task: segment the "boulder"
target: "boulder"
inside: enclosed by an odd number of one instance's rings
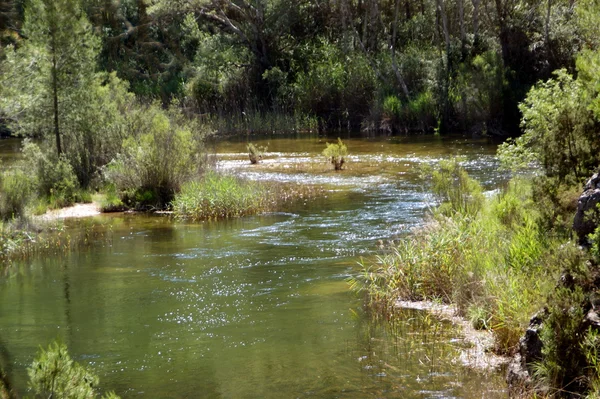
[[[573,228],[582,244],[587,243],[587,236],[595,231],[598,224],[596,218],[590,216],[590,214],[597,211],[596,205],[600,202],[600,172],[593,175],[591,179],[585,185],[584,190],[578,201],[576,214],[573,223]]]
[[[534,387],[531,377],[534,363],[542,360],[542,350],[543,344],[540,338],[540,331],[542,327],[543,321],[547,316],[548,310],[545,309],[531,318],[529,326],[519,343],[519,351],[514,357],[510,363],[507,372],[507,381],[509,388],[510,397],[518,397],[527,392],[530,392]]]

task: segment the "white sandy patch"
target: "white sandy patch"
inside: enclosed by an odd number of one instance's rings
[[[71,218],[80,218],[96,216],[100,214],[99,204],[95,202],[90,203],[80,204],[75,204],[74,206],[48,211],[44,215],[38,216],[39,219],[47,221],[60,219]]]

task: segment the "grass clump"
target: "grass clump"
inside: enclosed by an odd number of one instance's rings
[[[221,174],[214,172],[207,172],[201,179],[184,184],[181,191],[176,195],[174,200],[171,204],[175,217],[193,220],[211,220],[238,217],[273,211],[283,210],[288,205],[298,201],[303,201],[320,195],[322,189],[310,185],[286,184],[271,182],[258,182],[244,179],[231,175]]]
[[[523,180],[514,180],[500,193],[489,198],[483,196],[479,185],[467,175],[457,161],[442,164],[432,175],[433,190],[441,205],[432,215],[430,221],[374,259],[362,260],[362,272],[350,282],[356,291],[367,291],[370,304],[385,308],[392,307],[398,299],[419,300],[436,300],[456,304],[461,314],[469,317],[475,327],[488,328],[494,333],[496,350],[501,353],[511,353],[517,347],[519,339],[533,314],[544,306],[547,297],[567,263],[579,264],[583,261],[580,252],[574,244],[549,237],[539,227],[539,213],[531,198],[531,184]]]
[[[347,147],[339,137],[337,143],[326,143],[326,148],[324,149],[322,154],[333,164],[336,171],[341,170],[345,162],[345,158],[348,156],[348,152]]]
[[[265,210],[267,191],[264,186],[256,182],[246,181],[231,175],[223,175],[212,172],[205,174],[201,180],[188,182],[184,184],[172,203],[173,211],[177,217],[188,218],[194,220],[205,220],[237,217],[257,213]]]

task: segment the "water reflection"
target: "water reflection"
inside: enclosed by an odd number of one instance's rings
[[[492,149],[478,144],[419,138],[411,144],[403,140],[351,140],[348,148],[379,172],[353,171],[321,175],[311,170],[300,175],[303,182],[328,185],[327,196],[284,212],[219,222],[185,223],[158,217],[107,216],[111,225],[108,243],[62,257],[50,257],[17,266],[20,271],[0,280],[0,336],[10,350],[16,387],[25,389],[26,369],[39,345],[61,336],[76,359],[93,367],[104,385],[127,397],[279,398],[283,397],[358,398],[500,397],[501,375],[482,376],[466,372],[453,362],[459,352],[457,332],[448,324],[416,311],[404,311],[396,323],[376,322],[363,313],[360,299],[349,293],[345,279],[353,273],[358,256],[372,254],[378,242],[398,235],[420,222],[430,201],[412,165],[458,153],[467,154],[469,168],[484,177],[491,188],[501,177],[495,171]],[[243,142],[222,143],[223,162],[253,178],[293,180],[296,172],[251,169],[241,162],[245,149]],[[268,140],[269,150],[285,153],[287,158],[317,156],[323,143],[312,138],[299,140]]]

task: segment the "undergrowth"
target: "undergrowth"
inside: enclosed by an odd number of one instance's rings
[[[354,290],[366,292],[369,304],[381,307],[393,307],[398,299],[419,300],[434,300],[456,304],[460,313],[470,318],[474,327],[491,329],[495,337],[496,350],[500,353],[510,353],[514,351],[530,317],[544,305],[548,294],[554,287],[566,263],[579,261],[579,251],[575,245],[547,235],[539,226],[539,211],[531,199],[531,182],[514,178],[501,192],[487,198],[482,195],[481,187],[463,171],[457,161],[443,163],[438,170],[430,174],[434,192],[440,203],[426,224],[391,246],[383,253],[373,259],[362,259],[360,274],[349,281]]]

